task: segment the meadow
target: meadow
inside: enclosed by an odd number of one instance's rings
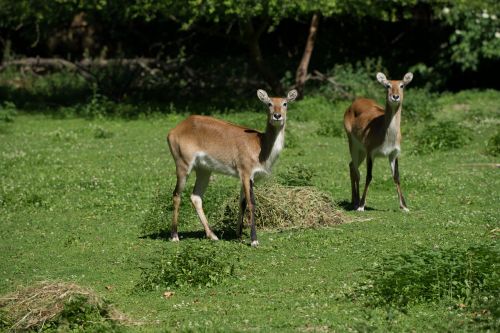
[[[377,158],[365,212],[350,211],[349,153],[341,119],[349,102],[334,102],[318,93],[289,106],[286,145],[270,179],[255,185],[263,191],[273,182],[292,187],[291,177],[328,195],[345,219],[344,224],[306,228],[269,228],[258,230],[260,247],[249,247],[249,230],[245,228],[242,242],[214,227],[221,240],[216,242],[204,239],[204,232],[188,199],[195,177],[191,177],[183,198],[179,227],[181,242],[168,242],[171,194],[175,183],[175,168],[166,144],[166,134],[192,110],[172,109],[138,115],[133,119],[101,115],[99,101],[95,99],[84,117],[64,110],[49,112],[33,112],[8,103],[2,103],[0,128],[0,295],[40,281],[65,281],[91,288],[131,318],[132,324],[97,327],[87,323],[65,327],[75,330],[149,332],[188,331],[245,331],[360,332],[497,331],[500,327],[499,209],[500,205],[499,149],[500,143],[500,92],[492,90],[426,95],[408,89],[403,108],[403,141],[400,162],[401,181],[410,213],[401,213],[387,160]],[[207,191],[203,204],[211,225],[217,225],[224,203],[240,194],[238,180],[216,174]],[[248,102],[244,108],[209,111],[213,116],[262,130],[265,125],[265,106]],[[0,329],[8,330],[12,324],[0,310]],[[57,331],[57,327],[47,325],[46,330]],[[362,185],[366,168],[362,166]],[[276,201],[285,207],[289,203]]]

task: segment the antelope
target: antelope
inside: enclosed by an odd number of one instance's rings
[[[171,229],[171,241],[179,241],[177,229],[181,194],[185,188],[186,180],[192,170],[196,171],[196,179],[191,200],[208,239],[219,240],[210,228],[202,206],[202,199],[209,182],[210,176],[213,172],[240,178],[241,183],[240,200],[240,211],[236,233],[241,238],[244,217],[246,209],[250,211],[251,233],[251,246],[258,246],[255,222],[255,215],[254,180],[270,173],[273,166],[284,146],[285,130],[288,103],[294,101],[298,94],[296,90],[292,90],[288,93],[286,98],[270,98],[264,90],[257,90],[257,97],[268,106],[267,123],[265,133],[210,117],[195,115],[190,116],[179,124],[169,132],[167,137],[169,148],[175,163],[177,180],[173,195],[173,202],[174,208]]]
[[[400,208],[405,212],[409,211],[406,204],[401,190],[398,166],[398,157],[400,153],[401,135],[400,127],[404,89],[413,79],[413,73],[407,73],[402,80],[388,80],[383,73],[377,73],[376,77],[378,82],[388,89],[385,109],[377,104],[374,100],[363,98],[356,99],[346,111],[344,115],[344,125],[348,140],[351,162],[349,163],[352,195],[352,206],[359,211],[364,211],[368,187],[372,179],[373,158],[383,156],[388,157],[399,200]],[[367,173],[364,191],[360,202],[359,185],[360,177],[359,166],[367,158]]]

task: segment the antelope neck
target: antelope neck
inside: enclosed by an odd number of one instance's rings
[[[402,102],[402,100],[399,104],[395,105],[393,105],[388,101],[386,102],[385,115],[385,125],[386,129],[392,125],[396,125],[399,128],[401,116]]]
[[[278,140],[279,136],[284,134],[285,124],[279,127],[275,127],[268,123],[266,127],[266,131],[261,135],[261,151],[259,155],[259,160],[262,162],[266,161],[273,155],[277,155],[283,147],[283,140]],[[276,146],[280,145],[280,147]],[[278,157],[274,156],[272,157]]]

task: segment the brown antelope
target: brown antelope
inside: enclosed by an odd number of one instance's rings
[[[250,211],[251,231],[251,246],[258,246],[255,223],[255,203],[253,187],[255,179],[270,172],[273,165],[284,146],[285,125],[288,103],[294,101],[297,96],[297,90],[291,90],[285,98],[270,98],[264,90],[257,90],[257,97],[268,106],[267,125],[264,133],[210,117],[202,116],[190,116],[170,131],[167,138],[170,150],[176,165],[177,182],[173,195],[174,210],[171,228],[171,241],[178,241],[177,225],[181,195],[186,183],[186,179],[193,169],[196,173],[196,179],[191,201],[204,228],[207,237],[214,240],[218,239],[209,227],[202,206],[203,195],[208,185],[211,173],[215,172],[240,178],[242,185],[240,195],[240,214],[236,233],[240,238],[242,230],[244,217],[246,208]]]
[[[363,211],[365,207],[367,191],[372,178],[373,161],[375,157],[383,156],[388,157],[390,164],[399,199],[400,209],[408,211],[400,186],[398,166],[398,158],[400,151],[401,135],[400,126],[404,88],[412,81],[413,73],[407,73],[401,81],[397,80],[389,81],[383,73],[377,73],[376,78],[387,90],[387,96],[385,109],[377,104],[373,99],[357,98],[346,111],[344,117],[344,126],[347,134],[351,159],[350,166],[350,172],[352,195],[352,205],[359,211]],[[365,186],[361,201],[359,195],[359,183],[360,179],[359,166],[367,157],[367,172]]]

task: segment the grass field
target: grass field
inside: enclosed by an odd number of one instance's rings
[[[0,294],[6,293],[38,281],[68,281],[92,288],[140,325],[123,327],[124,331],[303,331],[307,332],[346,331],[471,331],[499,329],[499,292],[495,277],[500,279],[498,236],[500,228],[500,176],[494,142],[490,139],[500,131],[500,91],[467,91],[437,96],[431,111],[436,120],[415,122],[404,118],[402,155],[400,159],[401,182],[411,212],[400,213],[388,163],[385,159],[375,159],[373,180],[367,199],[367,212],[349,212],[350,188],[347,145],[344,133],[338,131],[347,103],[332,104],[321,97],[311,97],[290,106],[287,129],[288,144],[274,169],[273,178],[286,178],[288,168],[293,165],[308,171],[313,185],[331,196],[350,222],[336,226],[298,230],[258,230],[260,248],[250,248],[247,229],[241,242],[228,238],[215,243],[204,239],[203,229],[189,203],[189,195],[193,182],[192,176],[182,202],[179,228],[181,239],[179,243],[168,242],[165,233],[142,235],[141,224],[158,203],[155,198],[160,193],[168,203],[175,183],[174,165],[166,144],[166,133],[185,117],[184,113],[154,114],[134,120],[101,118],[87,119],[18,112],[13,121],[0,123]],[[153,271],[163,257],[167,270],[176,253],[200,261],[200,270],[175,273],[196,275],[210,271],[211,261],[205,261],[204,250],[219,263],[233,265],[230,273],[215,271],[209,285],[176,284],[169,287],[154,285],[146,291],[137,289],[148,269]],[[476,256],[488,271],[479,271],[479,265],[469,264],[464,275],[445,274],[437,278],[437,287],[426,296],[410,293],[413,287],[431,283],[422,271],[457,265],[455,254],[485,245],[493,252]],[[220,214],[221,203],[239,193],[238,180],[216,175],[203,201],[211,225]],[[213,116],[261,129],[265,126],[265,106],[259,112],[249,110],[217,112]],[[397,290],[400,280],[382,294],[376,284],[398,269],[409,283]],[[440,125],[454,123],[458,138],[440,134]],[[405,303],[389,301],[391,291],[410,297]],[[476,289],[461,277],[480,276]],[[162,297],[168,288],[175,292],[170,298]],[[426,254],[435,259],[426,261],[418,256]],[[393,259],[408,253],[403,262]],[[406,100],[413,98],[409,89]]]

